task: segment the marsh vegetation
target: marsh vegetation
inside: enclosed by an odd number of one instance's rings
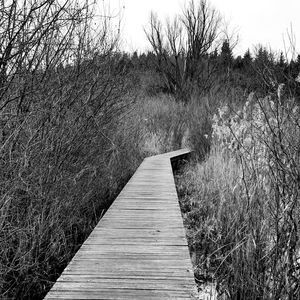
[[[232,53],[236,42],[235,35],[222,28],[222,17],[206,0],[190,1],[182,15],[165,23],[153,13],[145,30],[152,50],[146,53],[125,53],[119,49],[120,31],[116,30],[106,12],[95,22],[95,3],[87,1],[10,0],[0,2],[0,299],[41,299],[46,293],[134,172],[144,157],[185,147],[194,149],[197,157],[177,177],[177,184],[195,270],[197,282],[215,282],[219,294],[231,299],[300,299],[299,219],[300,161],[300,115],[299,111],[300,79],[300,57],[295,51],[289,60],[284,53],[276,53],[261,46],[238,57]]]

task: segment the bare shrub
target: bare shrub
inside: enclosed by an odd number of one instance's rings
[[[13,1],[1,1],[0,8],[0,126],[0,292],[1,298],[25,298],[41,297],[48,289],[111,202],[121,185],[125,183],[131,171],[125,167],[123,172],[115,172],[123,164],[117,159],[115,147],[116,139],[113,135],[122,120],[121,116],[131,102],[130,98],[125,96],[128,92],[128,84],[125,80],[126,68],[121,67],[118,57],[115,53],[118,37],[113,35],[107,18],[100,20],[99,27],[94,27],[93,6],[89,1]]]

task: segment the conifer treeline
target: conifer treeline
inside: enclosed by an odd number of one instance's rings
[[[284,83],[287,87],[288,92],[292,95],[299,94],[299,84],[295,80],[299,74],[300,70],[300,54],[295,59],[287,60],[283,52],[277,54],[263,46],[259,45],[255,50],[251,51],[249,49],[242,55],[235,56],[229,43],[226,39],[219,51],[217,49],[202,57],[199,63],[201,67],[199,71],[202,75],[202,81],[194,81],[193,84],[198,86],[198,92],[208,91],[213,86],[228,86],[242,90],[244,94],[254,91],[263,95],[269,93],[275,92],[280,84]],[[136,51],[131,54],[127,53],[120,54],[120,64],[128,69],[140,72],[156,72],[163,76],[158,64],[159,59],[157,55],[151,51],[139,53]],[[163,81],[158,82],[161,91],[169,93],[176,94],[176,89],[171,89]],[[203,85],[205,74],[206,76],[207,84]],[[172,61],[172,55],[167,55],[168,59]]]

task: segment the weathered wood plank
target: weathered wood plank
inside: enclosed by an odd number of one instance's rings
[[[152,157],[146,158],[121,192],[108,211],[71,261],[46,297],[46,299],[192,299],[195,283],[179,206],[170,159],[178,155],[188,154],[189,150],[185,149]]]

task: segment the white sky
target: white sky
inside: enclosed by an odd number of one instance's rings
[[[288,48],[288,41],[287,30],[290,30],[292,24],[294,34],[296,38],[296,50],[300,53],[300,0],[210,0],[211,4],[220,11],[220,12],[230,24],[230,27],[237,29],[239,36],[239,43],[235,50],[236,54],[243,54],[249,47],[251,51],[254,46],[260,43],[277,51],[284,50],[284,44],[283,39],[285,39]],[[120,7],[122,11],[122,26],[123,46],[126,50],[131,51],[138,50],[143,51],[150,48],[144,33],[143,28],[147,24],[151,10],[157,13],[159,17],[164,18],[181,12],[184,4],[188,0],[109,0],[111,11],[116,13]]]

